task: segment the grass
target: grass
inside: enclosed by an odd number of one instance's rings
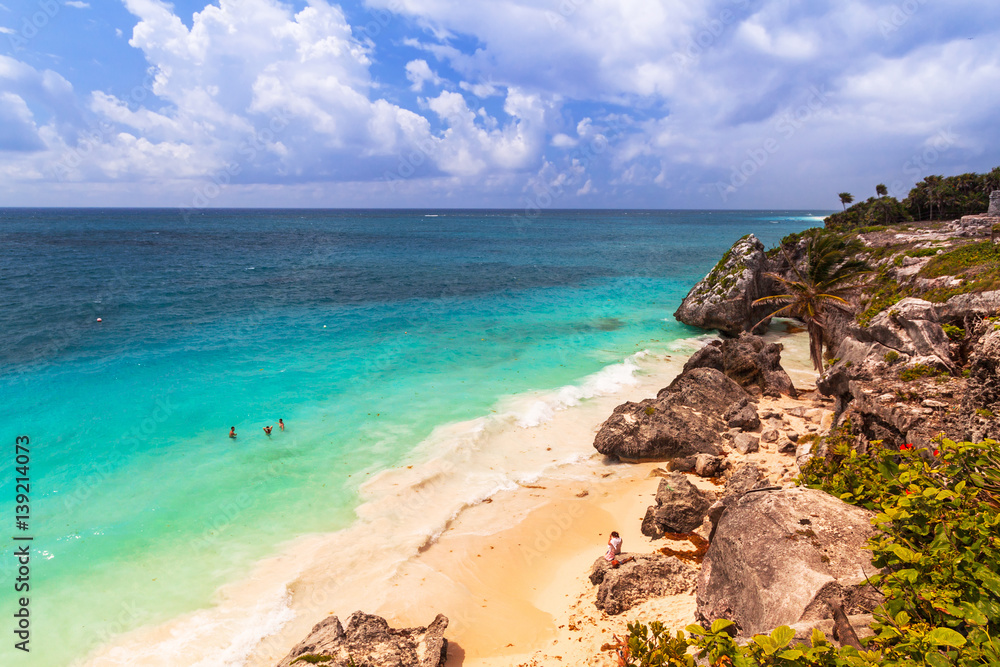
[[[918,364],[913,367],[900,372],[899,378],[904,381],[911,381],[925,377],[935,377],[943,374],[943,372],[933,367],[922,364]]]
[[[865,309],[856,317],[859,325],[867,327],[875,316],[884,309],[890,307],[909,295],[909,289],[901,285],[889,275],[888,271],[882,269],[865,289],[870,298]]]
[[[943,302],[956,295],[1000,289],[1000,245],[995,245],[989,241],[963,246],[933,257],[918,275],[924,278],[935,278],[945,276],[956,276],[963,280],[962,284],[955,287],[930,289],[923,297],[933,302]]]

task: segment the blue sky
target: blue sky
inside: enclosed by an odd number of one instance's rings
[[[349,2],[255,0],[183,1],[139,0],[0,0],[0,205],[408,207],[838,208],[841,190],[866,198],[881,181],[900,197],[923,176],[988,170],[1000,164],[1000,9],[996,0],[816,0],[353,0]]]

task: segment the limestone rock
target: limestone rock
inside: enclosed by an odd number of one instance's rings
[[[293,648],[277,667],[288,667],[302,655],[316,655],[331,656],[332,660],[320,663],[332,667],[346,667],[351,663],[384,667],[441,667],[445,663],[447,651],[447,641],[444,637],[444,632],[448,625],[448,618],[440,613],[428,627],[398,630],[390,628],[384,618],[357,611],[349,617],[346,632],[336,616],[331,616],[315,626],[309,636]]]
[[[936,357],[949,371],[954,372],[954,366],[951,361],[949,340],[944,332],[934,305],[926,301],[910,297],[879,313],[874,317],[868,327],[856,329],[856,337],[863,342],[876,342],[892,350],[915,357]]]
[[[721,433],[726,427],[721,417],[731,405],[749,396],[737,384],[715,369],[702,368],[683,373],[668,387],[661,391],[655,399],[647,399],[639,403],[626,403],[617,407],[600,428],[595,438],[594,446],[600,453],[627,461],[656,460],[674,460],[676,469],[685,470],[694,469],[694,456],[700,453],[720,455]]]
[[[703,562],[697,590],[699,620],[707,624],[720,617],[736,622],[740,636],[769,631],[777,626],[831,617],[826,601],[838,595],[844,598],[847,614],[871,611],[879,602],[877,592],[864,585],[866,576],[876,571],[870,564],[871,552],[862,548],[875,529],[869,523],[870,513],[817,490],[793,488],[777,491],[756,492],[743,495],[730,506],[720,519]]]
[[[939,314],[942,319],[952,321],[961,321],[967,318],[978,317],[988,317],[1000,314],[1000,290],[965,294],[953,296],[946,302],[938,307]]]
[[[685,593],[693,589],[698,571],[675,557],[654,553],[650,554],[635,554],[635,560],[613,568],[602,556],[594,563],[589,580],[599,586],[595,605],[610,615],[619,614],[650,599]]]
[[[714,368],[721,371],[751,393],[755,395],[765,394],[771,396],[785,395],[796,397],[797,393],[789,376],[780,364],[782,345],[774,343],[766,343],[762,337],[744,333],[736,338],[711,342],[690,358],[684,367],[685,372],[697,368]]]
[[[700,526],[712,501],[709,497],[692,484],[685,475],[678,473],[670,473],[660,481],[655,498],[656,504],[648,508],[641,529],[643,534],[653,538],[662,537],[664,533],[688,533]]]
[[[699,477],[709,478],[717,476],[723,469],[725,458],[702,453],[696,455],[694,471]]]
[[[779,431],[774,427],[764,429],[760,436],[760,440],[767,443],[774,443],[778,441],[779,437]]]
[[[970,373],[962,406],[968,423],[966,430],[972,440],[977,442],[987,438],[1000,439],[1000,331],[994,329],[991,325],[977,347],[970,364]]]
[[[753,430],[761,426],[761,422],[754,404],[748,398],[734,404],[723,414],[723,419],[729,428],[736,428],[744,430]]]
[[[760,438],[748,433],[742,433],[733,438],[733,446],[735,450],[741,454],[747,454],[759,451],[759,446]]]
[[[716,329],[730,336],[735,336],[744,331],[749,331],[769,313],[769,306],[752,306],[753,301],[768,294],[767,261],[764,246],[754,235],[750,234],[737,241],[712,271],[692,288],[674,315],[676,319],[686,324],[706,329]],[[761,325],[760,330],[765,328],[766,322]]]

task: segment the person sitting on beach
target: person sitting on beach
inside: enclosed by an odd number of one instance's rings
[[[266,435],[270,436],[273,428],[271,425],[268,425],[263,427],[263,429]]]
[[[229,437],[235,439],[237,436],[235,429],[235,426],[232,426],[230,431],[229,433]]]
[[[612,568],[616,568],[620,565],[628,562],[634,560],[634,556],[628,556],[619,560],[618,557],[621,553],[622,539],[616,530],[612,532],[608,542],[608,548],[604,558],[610,562]]]
[[[278,423],[279,427],[281,431],[284,431],[284,425],[283,420],[279,418]]]

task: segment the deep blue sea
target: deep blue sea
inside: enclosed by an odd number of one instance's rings
[[[375,474],[411,461],[419,446],[442,427],[486,416],[513,397],[578,385],[644,349],[655,355],[700,332],[674,322],[672,314],[689,289],[736,239],[752,231],[769,247],[786,234],[819,224],[820,211],[548,211],[530,219],[515,211],[399,211],[237,210],[199,211],[185,217],[175,210],[0,209],[0,430],[5,472],[0,490],[0,522],[8,536],[1,549],[0,664],[67,665],[129,630],[211,607],[217,588],[242,577],[295,536],[338,531],[355,522],[361,484]],[[31,648],[28,663],[13,648],[15,536],[32,536],[30,571]],[[15,527],[15,437],[30,436],[30,515],[26,531]]]

